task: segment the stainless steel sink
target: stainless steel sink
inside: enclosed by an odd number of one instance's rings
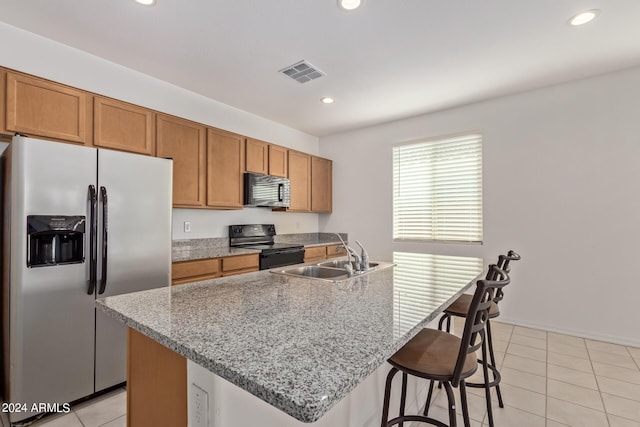
[[[344,265],[349,261],[343,260],[334,260],[321,263],[317,265],[309,265],[284,269],[276,269],[270,270],[271,273],[276,274],[334,282],[338,282],[351,278],[344,269]],[[394,266],[394,264],[385,262],[380,263],[376,262],[370,262],[370,269],[365,272],[360,272],[354,273],[352,277],[357,277],[371,273],[376,271]]]
[[[278,271],[272,271],[272,272],[304,277],[314,278],[321,279],[344,279],[348,277],[347,273],[343,270],[331,268],[327,268],[318,266],[301,266],[303,267],[291,268],[286,270]]]
[[[349,263],[354,267],[355,267],[353,262],[352,261],[342,260],[333,260],[331,261],[327,261],[320,263],[317,264],[318,266],[344,269],[345,265]],[[369,266],[370,269],[374,269],[379,266],[379,263],[375,262],[371,262],[370,261]]]

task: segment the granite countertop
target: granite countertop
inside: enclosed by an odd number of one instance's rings
[[[337,283],[279,275],[264,271],[105,298],[96,302],[101,309],[133,328],[303,422],[316,421],[386,360],[473,283],[484,267],[481,259],[423,254],[394,253],[396,266]]]
[[[240,255],[261,253],[255,249],[233,248],[229,246],[229,238],[205,238],[203,239],[194,239],[174,240],[172,246],[172,262],[175,262]],[[288,234],[276,235],[274,239],[276,243],[284,243],[297,244],[309,247],[335,244],[339,244],[340,242],[335,233],[297,233],[293,234]],[[347,233],[341,233],[343,239],[347,240]]]

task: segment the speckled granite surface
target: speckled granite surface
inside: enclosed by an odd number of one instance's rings
[[[194,239],[174,240],[172,244],[172,262],[176,262],[229,256],[255,253],[259,253],[260,251],[252,249],[229,248],[229,238],[206,238],[204,239]],[[297,233],[293,234],[288,234],[276,235],[274,239],[276,243],[284,243],[299,244],[308,247],[340,243],[335,233]],[[347,240],[347,233],[340,233],[344,240]]]
[[[482,259],[475,258],[396,253],[393,260],[398,266],[336,283],[278,275],[265,271],[99,299],[98,306],[119,320],[301,421],[312,422],[317,420],[410,339],[445,307],[472,284],[482,269]]]

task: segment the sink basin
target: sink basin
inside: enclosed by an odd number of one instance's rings
[[[344,270],[314,266],[304,266],[280,271],[273,271],[274,273],[278,273],[297,276],[321,279],[337,280],[349,278]]]
[[[317,266],[343,269],[347,263],[351,263],[352,267],[354,266],[354,263],[346,260],[331,260],[333,261],[328,261],[317,264],[319,265]],[[373,269],[379,265],[379,263],[375,262],[370,262],[369,265],[369,269]]]
[[[276,274],[334,282],[339,282],[350,278],[344,269],[344,265],[349,261],[343,260],[335,260],[331,261],[327,261],[317,265],[309,265],[284,269],[276,269],[270,270],[271,273]],[[356,273],[351,277],[358,277],[364,275],[383,269],[393,267],[395,264],[384,262],[380,263],[376,262],[370,262],[370,269],[365,272],[360,272]]]

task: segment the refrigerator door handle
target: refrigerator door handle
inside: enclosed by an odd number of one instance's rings
[[[100,190],[100,194],[102,201],[102,207],[103,211],[102,218],[102,237],[101,260],[102,270],[100,286],[97,294],[102,294],[105,292],[107,281],[107,259],[108,237],[108,204],[107,191],[105,187],[101,185]]]
[[[89,232],[89,249],[88,247],[89,255],[89,277],[87,294],[90,295],[94,294],[97,280],[97,260],[95,244],[97,229],[97,218],[96,216],[97,200],[96,190],[94,185],[89,185],[88,189],[90,205]]]

